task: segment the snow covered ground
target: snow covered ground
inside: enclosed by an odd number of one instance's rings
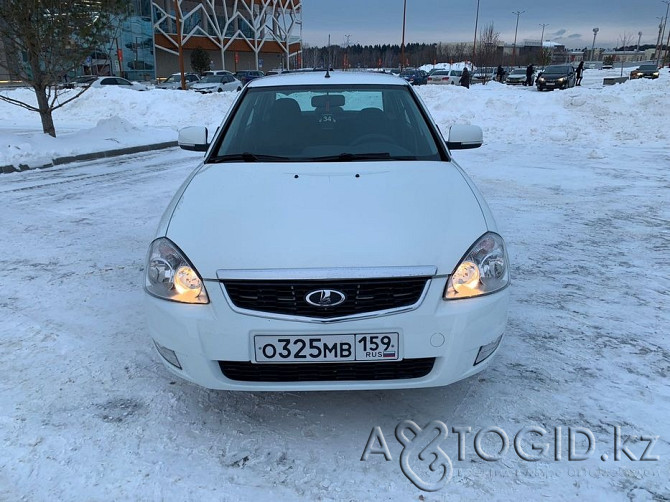
[[[583,87],[545,93],[493,83],[465,88],[426,86],[417,89],[444,131],[455,122],[478,124],[484,128],[485,146],[454,154],[487,198],[509,247],[513,270],[513,300],[506,337],[490,370],[446,388],[406,391],[309,393],[229,393],[205,390],[171,377],[158,360],[142,323],[142,272],[144,255],[165,205],[201,155],[177,149],[0,175],[0,283],[4,293],[0,299],[0,500],[280,500],[396,500],[511,499],[670,500],[670,339],[670,74],[664,68],[662,78],[602,87],[602,77],[619,71],[586,71]],[[81,153],[110,144],[120,147],[175,139],[175,131],[186,125],[217,126],[234,95],[201,96],[189,92],[94,90],[56,114],[57,139],[36,135],[38,116],[1,103],[0,165]],[[423,493],[402,474],[399,463],[402,446],[394,437],[395,425],[408,418],[423,427],[438,419],[451,429],[443,448],[453,463],[453,478],[440,492]],[[510,447],[499,461],[487,462],[475,455],[475,433],[496,426],[509,435]],[[526,433],[527,441],[551,445],[540,462],[523,461],[514,451],[514,435],[530,425],[547,430],[544,439]],[[596,439],[594,453],[585,461],[568,460],[568,428],[590,430]],[[360,458],[374,426],[384,433],[393,461],[376,454],[361,462]],[[633,458],[615,459],[614,427],[619,426]],[[469,427],[462,461],[458,455],[458,437],[450,427]],[[502,442],[487,432],[483,450],[497,452]],[[561,460],[554,460],[555,436],[559,426]],[[429,478],[425,465],[414,457],[409,462]],[[651,436],[659,436],[651,450],[641,458]],[[576,452],[586,451],[583,434],[578,436]]]

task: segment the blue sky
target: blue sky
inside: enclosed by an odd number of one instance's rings
[[[513,43],[517,16],[512,12],[525,11],[519,17],[517,43],[527,39],[539,40],[542,33],[542,23],[547,24],[544,31],[544,39],[559,42],[570,48],[590,47],[593,41],[593,27],[599,27],[595,46],[610,47],[620,44],[624,36],[635,45],[638,39],[638,32],[642,31],[641,44],[656,44],[660,19],[665,16],[667,6],[660,0],[612,0],[600,1],[578,0],[561,0],[557,2],[530,0],[480,0],[479,15],[479,28],[492,22],[502,41]],[[306,43],[315,46],[327,45],[329,33],[332,43],[343,45],[348,35],[351,44],[401,43],[403,0],[303,0],[303,36]],[[406,42],[456,42],[473,40],[477,0],[407,0]]]

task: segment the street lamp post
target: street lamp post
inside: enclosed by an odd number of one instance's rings
[[[476,17],[474,35],[473,50],[472,65],[473,71],[474,69],[474,64],[476,57],[476,42],[477,36],[478,22],[479,8],[480,4],[480,0],[477,0],[477,4]]]
[[[400,70],[402,71],[404,65],[405,59],[405,33],[406,11],[406,0],[404,0],[403,13],[402,33],[401,52]]]
[[[517,16],[516,24],[514,41],[513,48],[513,66],[516,66],[516,45],[518,28],[519,20],[519,16],[526,11],[516,11],[512,13]]]
[[[595,42],[597,34],[599,30],[599,28],[595,27],[597,28],[593,28],[593,39],[591,53],[591,58],[590,56],[591,61],[594,61],[594,56]]]

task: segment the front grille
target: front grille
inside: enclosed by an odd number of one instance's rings
[[[412,306],[419,301],[429,278],[425,277],[316,280],[230,280],[226,279],[222,281],[229,298],[236,307],[249,310],[276,314],[327,319],[368,313]],[[336,306],[313,306],[306,301],[306,295],[320,289],[339,291],[345,295],[344,302]]]
[[[429,374],[433,369],[435,358],[423,358],[419,359],[409,359],[393,362],[370,362],[314,363],[256,364],[249,362],[227,361],[219,361],[219,365],[224,376],[230,380],[256,382],[303,382],[326,381],[370,381],[420,378]]]

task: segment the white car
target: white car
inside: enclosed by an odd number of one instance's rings
[[[511,71],[506,78],[505,83],[509,85],[526,85],[527,77],[527,72],[526,68],[516,68]],[[531,87],[535,82],[535,70],[531,76]]]
[[[410,84],[392,75],[350,72],[309,72],[273,76],[255,80],[244,86],[210,143],[206,127],[182,128],[178,142],[183,149],[206,152],[203,160],[182,184],[164,213],[147,254],[145,273],[145,306],[149,332],[165,366],[174,374],[208,388],[251,391],[354,390],[442,386],[473,375],[489,365],[505,331],[509,297],[509,263],[503,239],[498,233],[492,213],[474,184],[453,159],[451,151],[482,146],[481,127],[454,124],[444,138]]]
[[[130,89],[140,91],[145,91],[149,90],[149,87],[141,83],[130,81],[121,77],[109,76],[96,77],[94,76],[87,76],[83,77],[78,77],[73,80],[72,87],[108,87],[115,86],[119,88]]]
[[[157,83],[156,88],[161,89],[181,89],[181,73],[176,73],[169,76],[158,84]],[[200,79],[198,75],[194,73],[185,73],[184,76],[185,84],[187,89],[191,88],[191,86],[199,81]]]
[[[190,89],[194,90],[201,93],[207,93],[227,91],[234,91],[241,90],[243,85],[231,72],[226,72],[213,75],[206,75],[199,81],[191,85]]]
[[[430,74],[427,82],[428,84],[455,85],[460,85],[460,81],[462,74],[462,70],[453,70],[437,70]]]

